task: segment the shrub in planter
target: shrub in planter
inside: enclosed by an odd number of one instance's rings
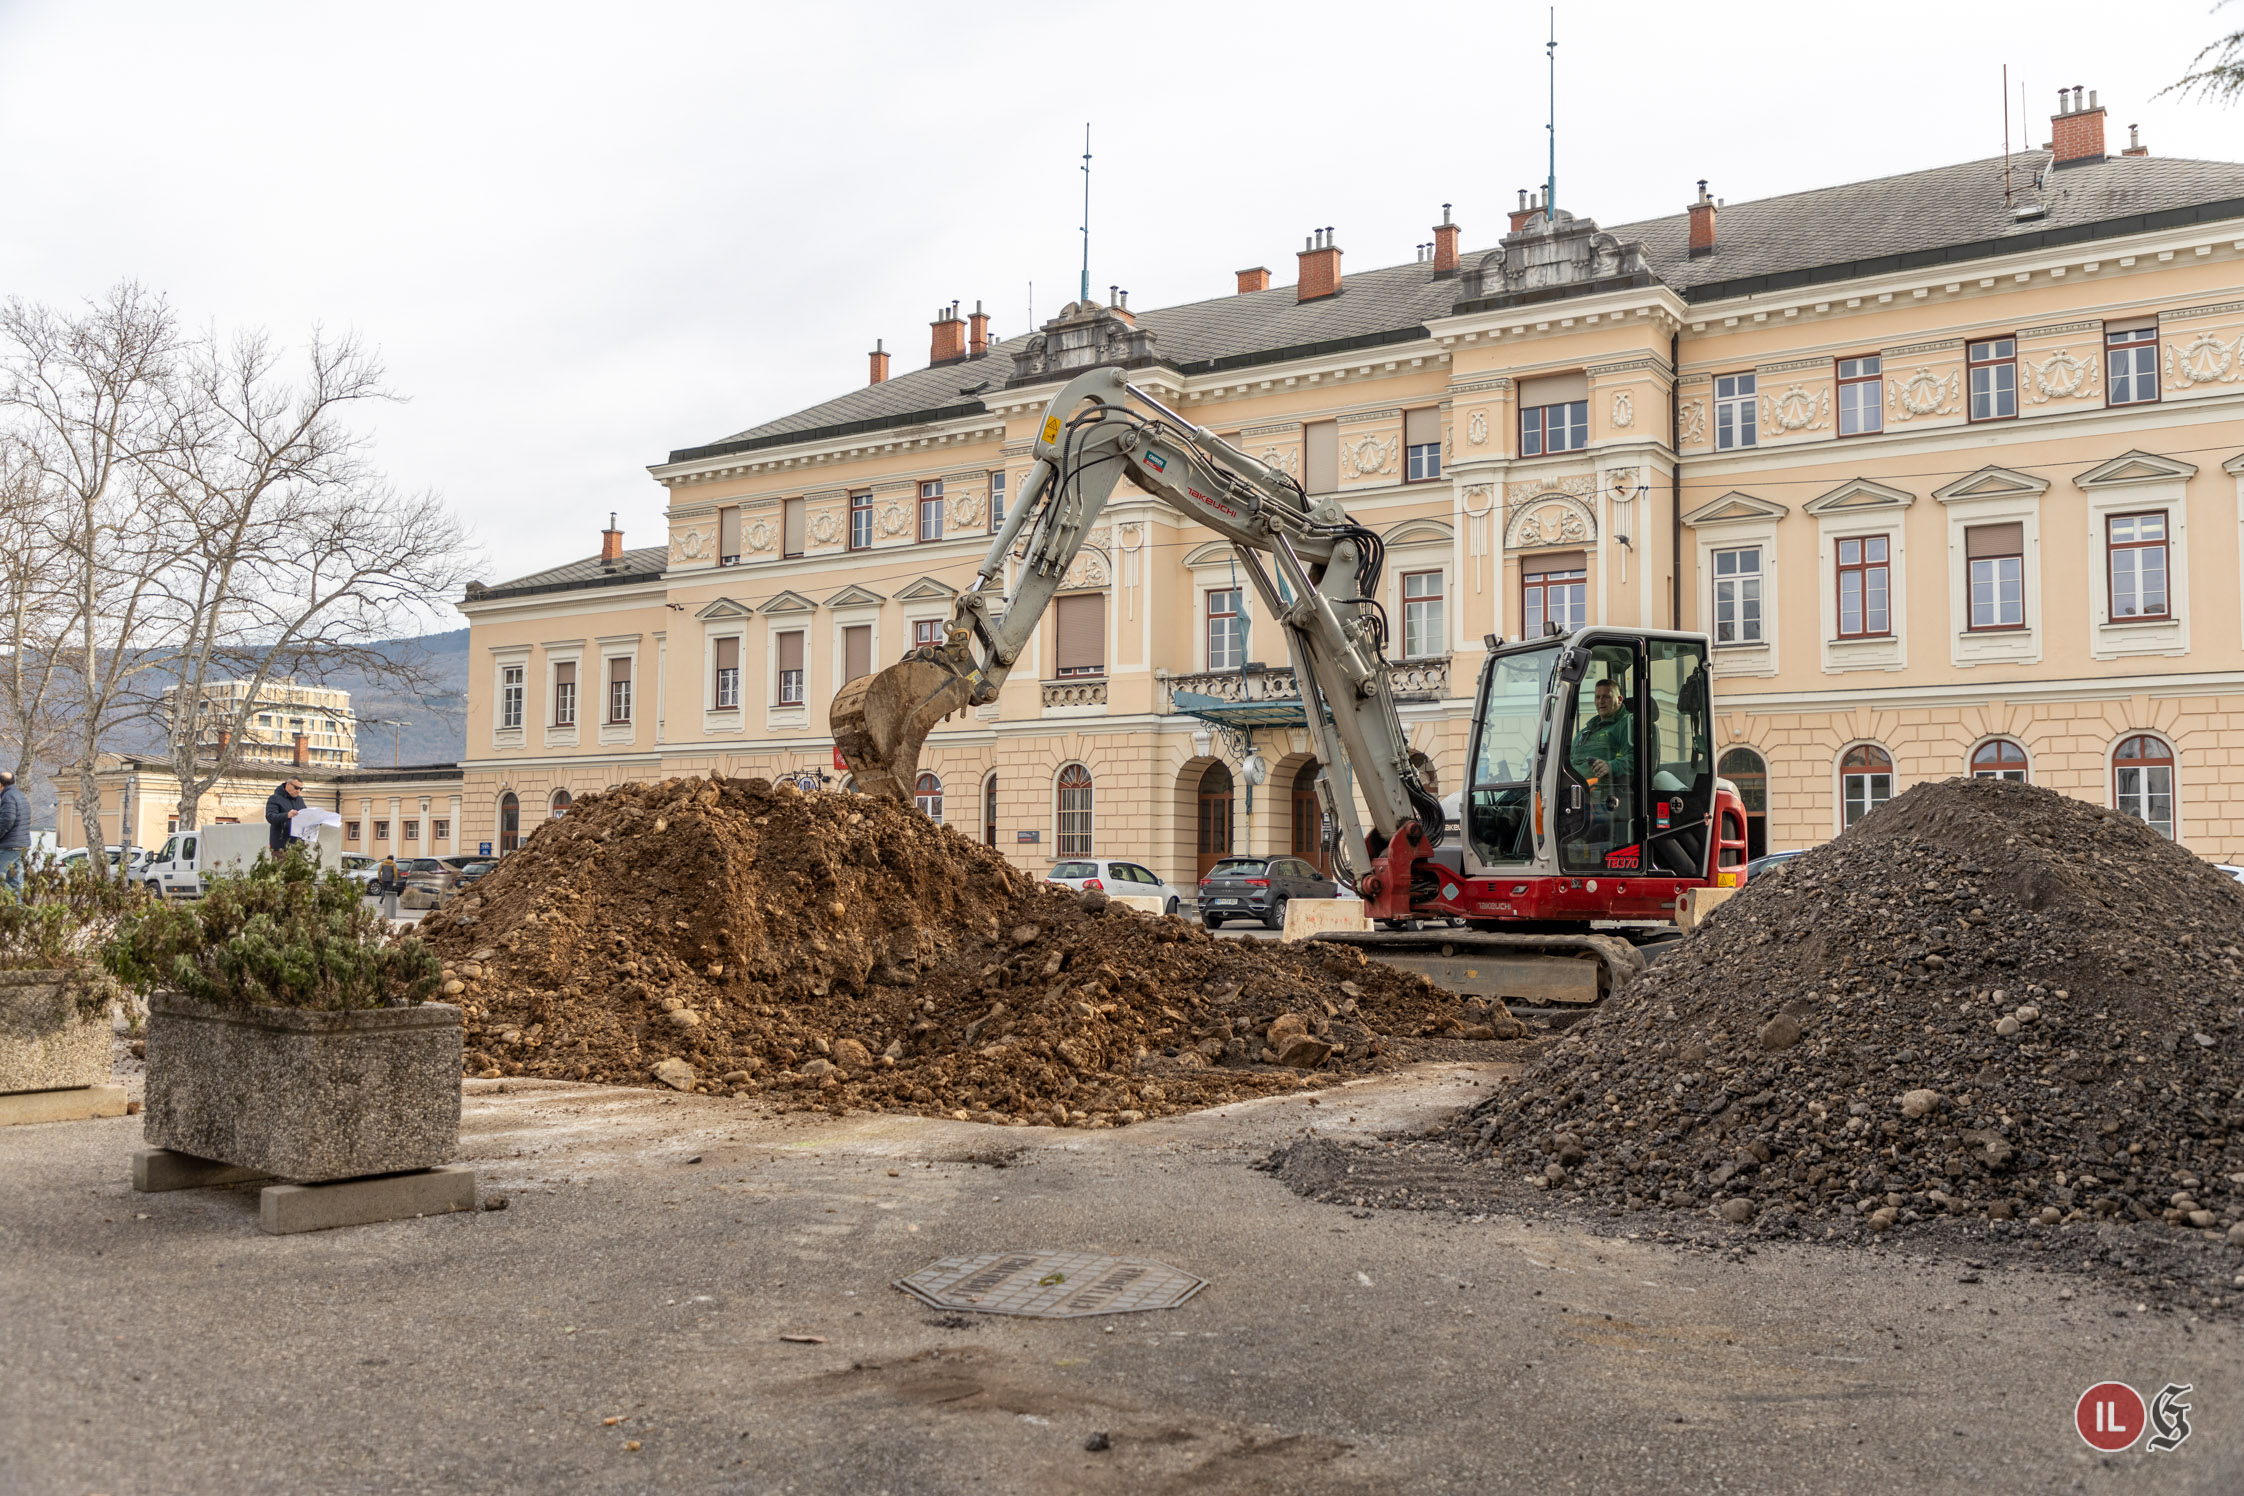
[[[119,991],[102,964],[103,945],[125,919],[148,906],[150,896],[121,878],[103,877],[82,863],[67,869],[51,866],[27,870],[20,896],[0,893],[0,1093],[76,1088],[106,1083],[112,1071],[111,1007]]]
[[[131,988],[151,992],[145,1137],[156,1146],[297,1180],[336,1179],[430,1167],[449,1158],[457,1142],[461,1045],[458,1008],[424,1001],[441,980],[440,962],[416,936],[392,936],[350,879],[318,870],[300,849],[239,876],[214,880],[196,905],[152,906],[123,920],[105,949],[110,969]]]

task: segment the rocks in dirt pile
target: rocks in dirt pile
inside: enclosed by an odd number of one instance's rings
[[[1217,941],[1200,929],[1037,882],[988,850],[904,807],[755,780],[684,779],[585,796],[424,928],[462,992],[470,1073],[666,1084],[685,1091],[766,1092],[792,1104],[1078,1123],[1124,1120],[1297,1086],[1304,1077],[1468,1052],[1459,1041],[1524,1033],[1499,1004],[1479,1006],[1347,948]]]
[[[1754,881],[1681,945],[1453,1129],[1470,1153],[1594,1203],[1720,1211],[1728,1219],[1859,1221],[1875,1231],[1905,1228],[1938,1212],[1998,1219],[2155,1221],[2215,1233],[2244,1217],[2244,890],[2131,817],[2011,781],[1955,780],[1915,787],[1830,843]]]

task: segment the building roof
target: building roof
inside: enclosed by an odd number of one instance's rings
[[[463,601],[473,602],[519,596],[629,584],[659,578],[667,566],[668,546],[625,549],[616,563],[605,563],[596,555],[490,586],[470,583]]]
[[[2004,193],[2006,159],[2001,156],[1720,207],[1714,254],[1688,255],[1688,212],[1607,228],[1614,239],[1642,242],[1647,266],[1659,280],[1697,302],[2132,233],[2188,221],[2244,217],[2244,164],[2116,155],[2053,169],[2049,151],[2032,149],[2007,157],[2011,202]],[[1427,320],[1451,313],[1465,287],[1465,277],[1437,277],[1430,261],[1347,272],[1339,294],[1299,304],[1293,285],[1135,313],[1138,327],[1152,331],[1156,359],[1189,374],[1423,337]],[[673,462],[985,412],[982,391],[1004,386],[1028,334],[998,342],[981,358],[915,370],[670,456]],[[2012,207],[2029,202],[2046,204],[2046,215],[2018,221]],[[1495,245],[1461,256],[1468,268]],[[597,564],[583,561],[539,577]]]

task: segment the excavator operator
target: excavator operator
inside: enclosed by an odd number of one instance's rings
[[[1609,677],[1597,679],[1594,689],[1594,716],[1576,735],[1570,751],[1570,766],[1585,779],[1592,800],[1583,851],[1608,851],[1628,835],[1634,812],[1635,724],[1617,679]]]

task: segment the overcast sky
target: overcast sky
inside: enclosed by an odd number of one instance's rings
[[[405,5],[0,3],[0,295],[69,302],[128,276],[166,293],[190,325],[262,324],[295,341],[316,321],[377,344],[408,404],[379,413],[379,458],[401,484],[441,490],[479,535],[491,581],[590,554],[611,508],[634,546],[659,543],[663,498],[646,465],[857,386],[877,336],[907,369],[924,363],[935,308],[982,299],[1002,336],[1055,312],[1077,285],[1083,124],[1095,128],[1090,279],[1146,308],[1229,293],[1235,268],[1261,263],[1287,283],[1304,233],[1329,223],[1354,268],[1407,261],[1450,201],[1469,249],[1494,243],[1517,191],[1544,176],[1545,6],[1492,3],[1075,6],[874,4]],[[2150,98],[2244,8],[2210,16],[2205,0],[1980,5],[1623,4],[1559,5],[1558,203],[1609,224],[1681,210],[1699,177],[1730,202],[1998,153],[2003,145],[2001,67],[2010,64],[2013,143],[2040,144],[2060,85],[2099,89],[2117,150],[2133,122],[2155,155],[2244,158],[2244,110]]]

